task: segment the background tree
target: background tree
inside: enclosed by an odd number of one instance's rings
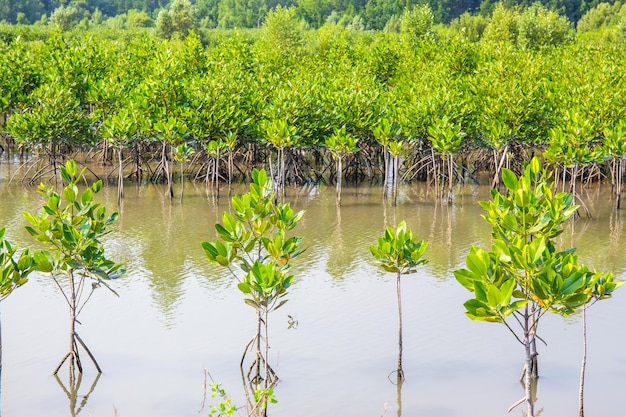
[[[156,25],[157,35],[163,38],[169,39],[174,36],[181,38],[185,38],[191,30],[197,29],[197,8],[188,0],[173,0],[168,6],[168,8],[160,11],[157,17]]]
[[[334,133],[326,139],[325,144],[326,146],[336,159],[336,195],[337,205],[341,205],[341,192],[343,172],[343,168],[342,164],[343,158],[352,153],[358,152],[359,148],[357,146],[358,139],[347,133],[344,127],[340,129],[335,129]]]
[[[424,41],[432,38],[434,34],[432,30],[434,22],[434,15],[432,10],[429,5],[425,4],[426,5],[418,5],[414,6],[410,9],[405,11],[402,17],[400,30],[402,35],[405,40],[412,48],[416,48]]]

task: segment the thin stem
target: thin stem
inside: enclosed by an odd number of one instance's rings
[[[397,292],[398,318],[398,329],[399,333],[398,340],[399,349],[398,360],[397,376],[399,380],[404,380],[404,375],[402,365],[403,342],[402,337],[402,317],[401,294],[401,275],[399,271],[397,274],[396,286]]]
[[[583,345],[581,365],[580,375],[579,392],[579,417],[584,417],[584,385],[586,365],[587,355],[587,337],[586,308],[586,304],[583,305],[582,316],[583,320],[582,321],[583,330],[582,334],[583,338]]]

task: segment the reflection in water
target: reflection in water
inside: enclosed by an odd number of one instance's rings
[[[389,400],[387,415],[401,415],[448,415],[493,417],[501,414],[519,395],[517,384],[499,383],[507,378],[510,383],[519,375],[519,361],[501,353],[513,349],[499,329],[470,322],[461,311],[467,293],[454,282],[452,271],[462,264],[471,244],[489,248],[492,236],[477,201],[489,199],[488,188],[458,187],[452,207],[441,203],[423,183],[399,187],[397,206],[383,205],[379,188],[344,187],[341,207],[336,209],[334,189],[325,187],[288,188],[286,200],[297,210],[306,209],[301,231],[307,249],[293,269],[297,279],[290,296],[289,311],[280,310],[278,315],[298,317],[298,332],[276,326],[272,330],[280,354],[278,403],[269,412],[274,417],[292,416],[305,409],[312,415],[339,415],[346,417],[382,414],[381,404]],[[120,289],[119,301],[104,297],[85,312],[97,325],[87,339],[104,353],[98,355],[110,370],[80,414],[109,415],[112,402],[127,415],[196,416],[198,369],[209,366],[228,389],[242,389],[237,364],[248,335],[249,308],[243,304],[231,276],[206,262],[199,242],[215,240],[217,216],[228,208],[229,198],[212,199],[203,186],[187,185],[183,204],[170,200],[161,185],[127,186],[119,220],[105,242],[107,252],[124,263],[128,273],[116,283]],[[31,344],[33,331],[53,345],[57,327],[56,295],[51,281],[34,277],[21,293],[3,302],[6,328],[5,361],[2,410],[8,415],[63,415],[67,405],[55,386],[45,389],[49,375],[40,371],[59,361],[47,343]],[[373,244],[385,225],[403,221],[430,244],[425,256],[430,261],[415,277],[404,281],[405,371],[416,375],[397,388],[375,375],[386,375],[397,353],[389,341],[395,337],[393,291],[389,291],[389,277],[375,271],[367,246]],[[559,246],[565,248],[575,242],[582,261],[622,275],[626,264],[623,211],[615,210],[602,193],[587,200],[594,219],[579,219],[559,237]],[[552,415],[570,415],[578,383],[580,322],[546,321],[554,337],[544,355],[541,405]],[[588,412],[606,417],[622,416],[603,400],[624,386],[624,351],[591,349],[590,387],[585,400]],[[0,162],[0,222],[15,241],[30,247],[33,241],[24,229],[23,211],[37,210],[41,202],[35,189],[6,183],[7,164]],[[593,346],[623,343],[624,298],[621,293],[607,305],[589,312],[594,333]],[[105,187],[101,194],[107,206],[116,206],[116,189]],[[476,402],[484,387],[489,386],[489,400]],[[81,408],[81,396],[75,397],[75,409]],[[234,195],[246,188],[233,185]],[[345,398],[360,398],[347,406]],[[243,392],[234,392],[235,398],[243,398]],[[71,394],[71,383],[62,390]]]
[[[519,401],[510,406],[507,412],[509,413],[518,407],[526,403],[525,386],[524,380],[521,378],[519,382],[521,387],[522,387],[522,391],[524,395]],[[539,378],[531,378],[531,382],[530,387],[533,404],[536,404],[538,399],[537,395],[538,389],[538,384]],[[544,409],[543,407],[538,410],[534,410],[534,417],[540,417],[543,413]],[[522,410],[522,416],[526,417],[528,414]]]
[[[69,401],[70,416],[75,417],[80,414],[80,413],[86,405],[90,396],[93,392],[100,378],[101,374],[97,373],[92,382],[87,393],[82,395],[78,394],[82,383],[83,373],[79,372],[76,376],[73,366],[69,366],[69,376],[66,386],[56,373],[54,377],[56,381],[67,397]],[[79,398],[82,400],[79,402]]]

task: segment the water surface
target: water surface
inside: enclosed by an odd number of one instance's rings
[[[476,201],[488,198],[488,188],[471,186],[457,188],[452,207],[442,205],[422,183],[401,188],[397,207],[384,204],[380,188],[344,188],[341,209],[335,206],[334,187],[288,188],[287,197],[294,207],[307,213],[295,231],[304,238],[307,251],[293,262],[297,281],[290,289],[289,302],[270,317],[271,361],[281,380],[275,392],[279,403],[271,406],[271,417],[325,416],[360,417],[368,416],[481,417],[505,416],[507,408],[524,395],[518,380],[524,357],[523,349],[502,326],[467,320],[462,304],[470,294],[455,281],[451,272],[462,265],[470,245],[489,246],[490,230]],[[189,417],[208,414],[208,407],[201,411],[205,370],[229,392],[236,404],[245,404],[238,365],[245,345],[254,332],[255,312],[244,303],[231,275],[205,261],[200,241],[216,239],[213,225],[228,208],[228,198],[212,199],[203,186],[186,183],[184,201],[170,201],[164,186],[127,184],[120,219],[106,239],[107,256],[126,265],[127,275],[113,283],[120,298],[100,288],[81,314],[80,336],[88,343],[104,371],[90,394],[95,373],[85,356],[86,371],[78,394],[88,396],[78,416],[130,416]],[[51,373],[68,348],[68,311],[50,277],[32,274],[30,282],[2,302],[3,362],[1,404],[5,417],[76,416],[76,409]],[[588,312],[589,338],[586,403],[587,415],[616,417],[624,415],[618,399],[626,386],[626,292],[622,288],[613,299],[596,305]],[[545,317],[540,334],[549,344],[540,348],[540,373],[537,407],[546,416],[576,416],[582,332],[579,318]],[[431,245],[425,255],[431,261],[415,274],[403,277],[404,351],[405,383],[400,391],[388,379],[397,361],[397,325],[394,275],[382,273],[373,263],[367,246],[375,243],[386,226],[403,220]],[[585,197],[595,218],[570,223],[558,242],[562,247],[577,246],[581,259],[624,278],[624,211],[613,211],[608,186],[587,190]],[[0,164],[0,225],[7,225],[9,239],[31,247],[34,240],[25,232],[22,211],[38,211],[42,201],[35,189],[7,181],[17,167],[3,159]],[[110,208],[116,208],[116,189],[106,188],[97,197]],[[289,328],[289,315],[297,321],[297,328]],[[521,407],[510,415],[522,415]]]

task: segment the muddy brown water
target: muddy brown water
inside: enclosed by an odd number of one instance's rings
[[[505,416],[507,408],[524,395],[518,380],[523,362],[524,350],[501,325],[473,322],[464,316],[462,304],[470,294],[455,281],[451,271],[462,266],[470,245],[489,246],[490,230],[476,201],[488,199],[488,188],[475,186],[457,187],[452,207],[440,204],[426,186],[419,184],[401,187],[397,207],[384,204],[378,187],[344,188],[341,208],[336,208],[333,187],[289,188],[286,196],[295,208],[307,211],[296,232],[305,238],[306,252],[294,261],[295,283],[289,290],[289,303],[270,316],[270,360],[281,379],[275,391],[279,403],[270,406],[270,417],[326,416],[485,417]],[[49,276],[32,275],[29,282],[1,303],[3,353],[1,411],[5,417],[79,416],[140,416],[177,417],[207,415],[212,401],[209,391],[203,411],[205,369],[230,395],[237,406],[245,403],[239,368],[243,348],[254,332],[255,316],[226,270],[207,264],[199,242],[215,238],[214,224],[228,207],[227,194],[217,201],[208,196],[203,185],[186,183],[184,201],[170,201],[164,186],[127,184],[119,221],[105,240],[108,257],[125,264],[128,274],[113,283],[120,298],[100,288],[84,310],[78,330],[97,358],[105,373],[98,379],[88,359],[75,404],[51,373],[67,350],[69,322],[65,303]],[[620,289],[612,299],[598,304],[588,311],[588,361],[585,401],[588,416],[619,417],[624,415],[620,399],[626,386],[626,289]],[[540,347],[540,375],[536,408],[545,416],[576,416],[582,333],[580,317],[545,317],[539,332],[549,345]],[[583,192],[594,218],[575,221],[559,238],[560,247],[576,246],[582,260],[625,279],[626,264],[624,218],[626,211],[615,211],[608,186],[599,186]],[[403,220],[430,245],[426,255],[430,262],[416,273],[402,278],[405,382],[400,390],[388,378],[397,361],[397,322],[394,277],[377,269],[368,250],[386,226]],[[10,240],[31,247],[34,242],[24,229],[23,211],[39,211],[42,200],[34,188],[7,182],[17,165],[4,159],[0,161],[0,225],[6,225]],[[97,197],[109,207],[116,208],[116,188],[107,186]],[[63,384],[68,375],[64,368],[60,373]],[[246,192],[245,186],[237,186],[234,192]],[[523,415],[522,407],[508,415]]]

